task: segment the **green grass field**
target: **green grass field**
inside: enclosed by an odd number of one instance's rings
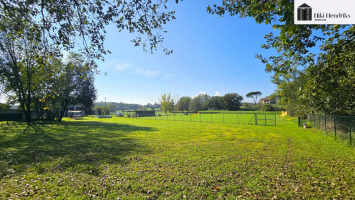
[[[178,121],[117,117],[102,119],[87,117],[82,120],[66,120],[61,124],[49,124],[0,126],[0,199],[43,199],[49,197],[55,199],[185,199],[258,199],[355,199],[354,171],[355,151],[344,142],[311,129],[296,128],[295,119],[277,117],[277,126],[259,126],[242,124]]]

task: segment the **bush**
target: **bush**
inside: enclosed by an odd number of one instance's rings
[[[274,108],[269,104],[264,104],[261,108],[262,111],[274,111]]]
[[[288,115],[292,117],[296,116],[296,112],[297,112],[296,106],[290,103],[288,103],[285,107],[286,110]]]
[[[283,108],[276,106],[271,106],[273,107],[273,111],[283,111]]]
[[[110,110],[108,106],[98,106],[94,107],[94,108],[96,115],[108,115],[110,114]]]

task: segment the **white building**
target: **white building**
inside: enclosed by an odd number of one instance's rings
[[[66,110],[64,114],[64,116],[68,116],[68,110],[73,111],[82,111],[82,115],[85,115],[84,109],[83,105],[79,103],[80,104],[72,105],[68,105]]]

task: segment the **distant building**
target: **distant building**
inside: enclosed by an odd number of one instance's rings
[[[64,114],[64,116],[68,116],[68,111],[82,111],[82,115],[85,115],[84,109],[83,105],[79,103],[80,104],[72,105],[67,106],[67,108]]]
[[[268,104],[276,104],[277,100],[275,99],[270,99],[269,96],[264,97],[266,98],[261,98],[259,102],[261,105]]]

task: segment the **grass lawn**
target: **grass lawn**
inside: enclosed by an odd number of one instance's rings
[[[348,199],[355,198],[355,178],[355,150],[341,141],[314,130],[297,128],[294,119],[277,117],[277,126],[261,126],[238,124],[157,120],[149,119],[136,119],[117,117],[101,119],[87,117],[83,120],[66,120],[61,124],[40,124],[28,126],[0,126],[0,199],[19,199],[23,198],[42,199],[48,197],[59,199],[142,199],[150,198],[155,199],[215,199],[220,198],[237,199],[301,199]]]

